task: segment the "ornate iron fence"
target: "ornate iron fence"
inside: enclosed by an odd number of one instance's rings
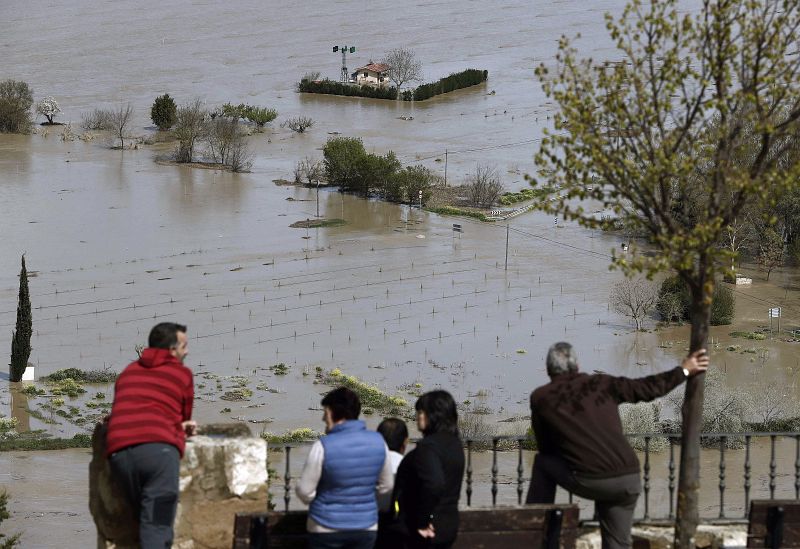
[[[709,451],[717,453],[716,478],[714,482],[717,486],[719,494],[716,514],[703,518],[718,521],[739,521],[746,518],[750,501],[754,469],[752,453],[754,439],[768,442],[769,447],[767,464],[760,460],[757,467],[766,467],[770,500],[776,498],[778,471],[776,445],[779,440],[793,440],[793,488],[795,499],[800,499],[800,432],[743,432],[738,433],[703,433],[700,438],[704,443],[706,459]],[[673,521],[675,516],[676,478],[676,447],[679,451],[680,434],[638,433],[627,435],[632,439],[641,439],[643,443],[641,470],[643,491],[640,500],[643,511],[637,520],[647,522]],[[513,472],[516,476],[513,481],[504,483],[514,485],[517,504],[523,504],[525,495],[525,488],[529,480],[525,457],[530,457],[536,451],[525,449],[531,447],[533,441],[525,437],[500,436],[486,439],[465,439],[466,467],[464,481],[464,503],[468,507],[473,505],[476,472],[474,467],[475,455],[491,452],[489,491],[491,495],[491,505],[497,505],[500,488],[500,455],[508,466],[516,463]],[[729,516],[726,510],[726,493],[732,475],[729,470],[729,452],[744,452],[741,474],[743,513]],[[283,470],[282,481],[284,508],[288,511],[292,498],[292,450],[310,446],[310,442],[279,445],[283,450]],[[668,494],[668,504],[665,515],[653,514],[651,504],[653,479],[665,480]],[[655,439],[667,439],[669,443],[666,451],[668,455],[663,476],[654,470],[652,445]],[[741,450],[731,450],[728,444],[734,440],[740,442]],[[276,489],[276,478],[272,478],[271,489]],[[572,494],[568,494],[567,499],[571,504],[574,498]]]

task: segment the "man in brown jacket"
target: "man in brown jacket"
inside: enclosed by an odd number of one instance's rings
[[[530,397],[532,424],[538,446],[538,453],[534,462],[531,482],[526,503],[553,503],[557,484],[580,497],[594,500],[600,521],[603,549],[631,548],[631,530],[634,509],[641,489],[638,459],[623,433],[618,404],[652,400],[665,395],[688,378],[706,370],[710,363],[705,348],[687,356],[681,365],[663,373],[636,379],[599,374],[591,375],[579,373],[576,355],[570,343],[560,342],[550,346],[546,361],[547,371],[551,381],[535,390]]]

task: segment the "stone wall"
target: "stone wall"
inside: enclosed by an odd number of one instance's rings
[[[237,512],[255,512],[267,510],[267,444],[263,439],[252,437],[195,436],[188,440],[180,471],[180,494],[175,526],[174,549],[229,549],[232,543],[234,516]],[[103,456],[104,427],[98,426],[93,437],[93,457],[90,466],[90,510],[98,530],[98,549],[132,549],[138,547],[136,520],[132,511],[126,504],[121,491],[113,482],[107,462]]]
[[[715,525],[701,524],[698,528],[695,538],[695,544],[697,549],[744,549],[747,545],[747,524]],[[632,531],[635,548],[662,549],[673,549],[674,528],[670,527],[642,526],[634,526]],[[593,528],[579,537],[576,544],[576,549],[601,549],[601,540],[599,530]]]

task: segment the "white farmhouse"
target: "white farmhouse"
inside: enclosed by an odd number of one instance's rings
[[[387,86],[389,82],[388,73],[390,66],[382,63],[376,63],[371,61],[367,65],[358,68],[351,76],[353,81],[360,85],[370,85],[379,87],[383,87]]]

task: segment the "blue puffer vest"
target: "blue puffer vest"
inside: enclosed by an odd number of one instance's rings
[[[309,508],[309,513],[312,519],[324,527],[339,530],[365,530],[378,522],[378,516],[376,498],[376,484],[386,456],[385,444],[381,435],[376,432],[366,430],[365,422],[358,420],[349,420],[333,427],[327,435],[321,438],[324,451],[322,474],[317,487],[316,495]]]

